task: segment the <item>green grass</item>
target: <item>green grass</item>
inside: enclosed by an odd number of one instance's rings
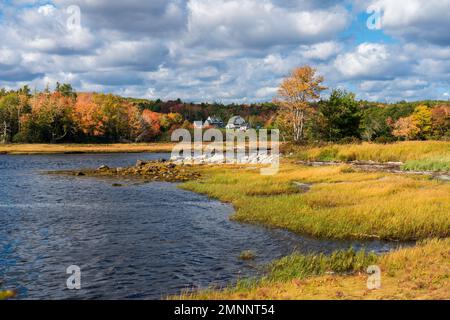
[[[402,248],[378,257],[372,254],[363,252],[356,252],[352,250],[336,252],[330,256],[318,255],[303,255],[295,254],[273,262],[269,267],[267,275],[260,279],[242,279],[236,285],[218,290],[211,289],[194,292],[188,292],[172,298],[177,299],[215,299],[228,300],[243,299],[247,300],[276,299],[372,299],[381,300],[398,299],[450,299],[450,276],[448,272],[450,265],[450,238],[427,240],[419,243],[414,247]],[[366,270],[369,265],[377,265],[381,270],[381,288],[372,291],[367,288],[367,275]]]
[[[310,277],[323,275],[327,273],[346,274],[357,272],[364,272],[368,266],[376,263],[379,257],[373,253],[368,253],[362,250],[357,252],[352,248],[347,250],[339,250],[334,252],[330,255],[320,254],[314,254],[304,255],[297,253],[290,255],[275,261],[266,266],[266,274],[261,278],[247,278],[241,279],[233,286],[228,287],[229,292],[234,292],[245,291],[263,285],[267,285],[272,283],[289,281],[295,279],[305,279]]]
[[[314,254],[304,255],[296,253],[274,261],[265,267],[265,275],[260,278],[246,278],[238,280],[235,284],[224,289],[224,292],[233,293],[244,292],[255,289],[261,286],[266,286],[274,283],[290,281],[294,279],[304,279],[317,276],[325,275],[326,273],[339,274],[352,274],[356,272],[365,272],[368,266],[374,264],[378,261],[379,257],[373,253],[368,253],[362,250],[357,252],[352,248],[347,250],[339,250],[334,252],[330,255],[320,254]],[[200,293],[186,293],[187,296],[194,294],[207,295],[214,292],[214,288],[209,290],[205,290]]]
[[[406,162],[402,167],[403,170],[410,171],[435,171],[450,172],[450,155],[447,156],[437,157],[427,159],[417,160],[411,160]]]
[[[271,282],[278,281],[288,281],[294,279],[302,279],[313,276],[323,275],[328,272],[333,273],[351,273],[359,271],[364,271],[368,266],[377,263],[378,257],[373,253],[367,253],[364,251],[357,252],[353,249],[336,251],[330,255],[318,254],[320,255],[308,255],[294,254],[283,258],[272,263],[269,267],[269,274],[262,280]]]

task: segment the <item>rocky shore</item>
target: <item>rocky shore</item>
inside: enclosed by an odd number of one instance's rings
[[[422,171],[403,170],[401,166],[405,163],[399,162],[386,162],[384,163],[372,161],[363,161],[357,160],[355,161],[346,162],[330,161],[298,161],[297,163],[302,165],[315,167],[326,166],[339,166],[345,164],[349,165],[357,170],[369,172],[384,172],[398,174],[419,175],[423,175],[432,177],[432,178],[444,181],[450,181],[450,172]]]
[[[54,174],[67,174],[77,176],[115,177],[122,177],[127,178],[131,177],[142,178],[149,181],[181,182],[183,182],[200,178],[200,173],[193,168],[193,166],[182,164],[176,164],[171,162],[167,162],[163,160],[149,162],[138,160],[135,166],[124,168],[111,168],[105,165],[101,166],[94,170],[84,170],[68,171],[48,172]]]
[[[244,155],[241,157],[235,157],[231,159],[226,158],[223,154],[210,155],[204,154],[197,156],[172,156],[170,160],[174,163],[179,164],[187,163],[202,164],[259,164],[271,164],[275,161],[277,161],[279,156],[272,155],[268,154],[260,154],[257,153],[249,155]]]

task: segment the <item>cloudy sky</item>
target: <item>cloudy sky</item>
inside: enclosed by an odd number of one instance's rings
[[[136,97],[171,99],[178,98],[189,101],[251,102],[271,100],[282,78],[295,66],[309,64],[317,68],[330,88],[345,88],[354,92],[362,99],[385,101],[432,99],[450,100],[450,0],[355,0],[349,1],[317,0],[56,0],[0,0],[0,87],[15,88],[28,84],[39,90],[58,81],[71,83],[78,91],[101,91]]]

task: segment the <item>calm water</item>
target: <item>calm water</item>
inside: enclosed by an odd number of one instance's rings
[[[111,166],[124,166],[133,165],[137,159],[156,159],[166,156],[159,154],[114,154],[110,155],[68,155],[16,156],[0,155],[0,279],[3,283],[3,288],[17,288],[20,298],[77,299],[158,299],[186,288],[205,288],[212,284],[222,286],[241,277],[253,276],[260,272],[262,265],[275,258],[297,251],[306,252],[329,252],[338,248],[363,247],[379,252],[389,250],[393,245],[377,242],[362,243],[323,241],[298,236],[288,232],[231,222],[228,218],[233,211],[232,207],[196,194],[178,189],[175,184],[163,183],[138,184],[126,181],[124,187],[113,187],[114,181],[83,177],[58,176],[44,174],[46,170],[86,168],[95,168],[103,164]],[[82,290],[70,291],[66,289],[66,267],[77,264],[82,269]],[[238,256],[244,250],[253,250],[258,255],[254,262],[239,261]]]

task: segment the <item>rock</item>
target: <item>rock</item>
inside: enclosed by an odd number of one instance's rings
[[[107,165],[103,165],[98,168],[96,169],[99,171],[105,171],[110,169]]]
[[[298,182],[293,182],[294,185],[299,189],[301,193],[305,193],[309,191],[311,187],[311,185],[309,184]]]
[[[443,174],[441,175],[437,175],[433,178],[435,178],[439,180],[446,181],[450,181],[450,175],[447,175]]]
[[[123,185],[119,183],[115,183],[111,185],[114,187],[122,187]]]
[[[139,167],[143,166],[147,164],[148,163],[142,160],[137,160],[136,165],[134,166]]]
[[[256,255],[253,251],[249,250],[245,250],[240,253],[239,258],[240,259],[245,261],[252,260],[256,259]]]
[[[169,163],[171,164],[167,165],[167,168],[172,169],[176,168],[176,165],[173,163]]]
[[[77,172],[76,171],[75,176],[85,176],[85,173],[81,172]]]

